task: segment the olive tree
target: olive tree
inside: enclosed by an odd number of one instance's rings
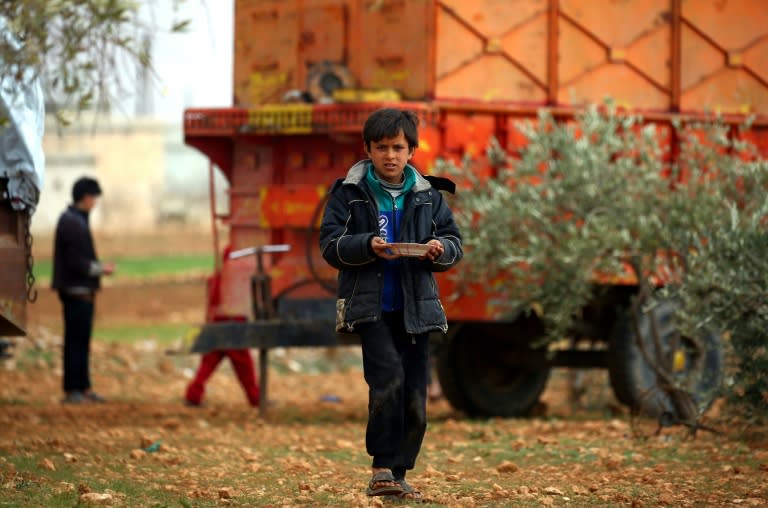
[[[44,88],[47,108],[61,123],[67,123],[69,113],[94,107],[105,109],[111,104],[114,94],[122,92],[130,84],[125,82],[126,70],[132,70],[137,65],[151,69],[150,41],[157,30],[184,31],[189,21],[180,18],[171,22],[171,26],[159,27],[143,9],[142,3],[130,0],[0,0],[0,76],[4,77],[2,87],[20,87],[39,78]],[[179,15],[183,14],[180,6],[185,0],[173,0],[174,11]],[[151,10],[152,2],[143,2],[144,6]]]
[[[153,0],[142,2],[127,0],[0,0],[0,144],[5,150],[0,159],[0,205],[10,207],[23,216],[25,233],[27,296],[30,301],[35,301],[31,232],[29,232],[31,216],[39,199],[43,173],[42,140],[46,112],[54,115],[60,125],[68,124],[72,113],[88,109],[108,110],[116,94],[122,94],[133,85],[124,76],[135,76],[136,68],[151,69],[151,40],[157,30],[183,31],[189,22],[181,19],[170,22],[172,26],[160,27],[152,18]],[[184,0],[172,0],[175,14],[182,14],[179,8]]]
[[[620,113],[610,104],[589,107],[570,121],[559,120],[543,109],[536,120],[517,124],[528,142],[509,154],[493,141],[483,161],[465,159],[459,166],[449,161],[438,161],[437,170],[455,175],[462,183],[456,198],[457,218],[465,238],[467,262],[460,276],[472,281],[491,281],[510,313],[522,310],[536,314],[546,326],[545,344],[572,335],[575,321],[600,290],[612,285],[630,285],[636,288],[627,309],[630,332],[637,338],[644,334],[651,338],[633,345],[635,355],[651,368],[656,386],[642,389],[664,391],[671,401],[671,418],[693,427],[716,394],[707,392],[721,388],[720,379],[693,380],[679,375],[681,361],[716,361],[723,341],[732,346],[735,369],[728,378],[729,394],[756,407],[766,407],[767,336],[768,220],[768,165],[741,135],[749,126],[733,127],[717,121],[701,124],[677,121],[669,125],[647,122],[640,116]],[[675,332],[662,331],[648,316],[674,308]],[[472,165],[491,163],[491,177],[477,177]],[[618,382],[617,396],[636,400],[640,395],[626,392]],[[679,153],[672,154],[670,139],[679,139]],[[694,355],[677,354],[685,348],[697,350]]]
[[[683,260],[681,284],[666,287],[665,291],[681,301],[679,320],[685,331],[713,327],[724,331],[723,339],[731,351],[732,368],[726,380],[730,400],[748,413],[763,417],[768,416],[768,193],[768,163],[752,144],[733,135],[733,130],[721,124],[695,125],[687,134],[681,159],[682,168],[690,167],[691,176],[680,187],[683,192],[669,196],[675,208],[683,209],[684,195],[694,196],[686,205],[696,209],[688,228],[680,228],[677,244],[688,247]]]

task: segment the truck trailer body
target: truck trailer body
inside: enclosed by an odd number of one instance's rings
[[[197,351],[221,347],[254,347],[260,349],[264,374],[267,348],[282,345],[333,345],[350,341],[333,332],[335,271],[326,265],[319,252],[317,231],[328,187],[364,154],[360,132],[367,115],[383,106],[407,108],[418,113],[420,141],[413,163],[425,174],[431,173],[437,157],[458,162],[467,155],[474,156],[478,173],[492,170],[483,160],[484,150],[493,137],[509,152],[525,144],[516,122],[534,118],[541,107],[549,109],[556,118],[568,120],[585,105],[609,98],[629,112],[642,114],[645,121],[668,125],[675,118],[704,119],[716,112],[735,127],[753,115],[752,129],[744,134],[766,155],[768,149],[768,12],[762,0],[639,0],[628,2],[604,0],[237,0],[235,12],[233,108],[186,110],[184,118],[185,142],[204,153],[229,181],[229,210],[222,214],[212,201],[217,266],[210,282],[219,289],[208,300],[208,320],[196,338]],[[543,331],[537,320],[504,318],[487,293],[454,299],[455,282],[449,275],[438,276],[451,327],[440,357],[440,376],[451,404],[474,414],[523,415],[537,402],[552,367],[611,367],[607,348],[545,355],[527,348]],[[613,299],[628,299],[636,280],[613,280]],[[218,232],[227,229],[227,253],[250,249],[248,256],[224,256]],[[614,387],[621,402],[638,404],[634,391]],[[703,368],[720,369],[719,358],[712,358]],[[271,245],[289,246],[270,253],[258,248]],[[651,404],[650,412],[660,412],[666,401]],[[671,134],[668,141],[673,156],[678,142]]]

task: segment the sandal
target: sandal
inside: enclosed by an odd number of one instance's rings
[[[397,496],[401,499],[407,500],[420,501],[424,500],[423,494],[419,491],[415,489],[403,479],[395,480],[402,487],[402,492]]]
[[[391,471],[379,471],[373,475],[368,485],[366,492],[367,496],[385,496],[392,495],[400,497],[404,492],[402,485],[394,478]]]

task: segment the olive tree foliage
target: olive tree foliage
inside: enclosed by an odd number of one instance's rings
[[[510,315],[521,310],[538,314],[549,331],[543,342],[553,342],[569,335],[577,318],[599,290],[615,283],[636,283],[638,290],[634,303],[639,307],[651,305],[655,298],[669,298],[679,302],[678,325],[683,335],[695,337],[704,329],[722,330],[732,346],[736,368],[730,380],[731,394],[754,407],[768,406],[768,293],[768,165],[740,135],[749,125],[733,128],[718,121],[702,124],[675,122],[670,126],[646,122],[639,116],[619,113],[611,104],[589,107],[570,121],[560,121],[543,109],[536,120],[516,124],[528,142],[510,155],[494,140],[488,148],[485,161],[466,158],[459,166],[449,161],[438,161],[436,171],[454,175],[460,182],[455,205],[466,248],[466,262],[460,276],[468,281],[485,283]],[[670,156],[671,136],[678,136],[680,151],[676,157]],[[475,166],[491,164],[491,176],[478,176]]]
[[[691,173],[700,177],[688,181],[682,190],[695,194],[694,205],[701,203],[702,209],[698,218],[702,223],[696,236],[689,234],[689,254],[683,257],[681,284],[667,287],[665,291],[682,302],[679,318],[682,328],[692,332],[708,326],[725,331],[724,339],[730,347],[732,368],[727,383],[730,400],[748,412],[761,417],[768,417],[768,191],[768,163],[751,144],[728,135],[728,130],[722,125],[697,126],[708,134],[703,141],[700,136],[689,135],[681,159],[695,168],[717,168],[703,177],[700,170]],[[674,195],[672,199],[683,200],[684,195]]]
[[[4,29],[0,31],[0,76],[4,76],[2,86],[19,87],[38,78],[42,84],[46,98],[47,109],[56,116],[60,123],[66,124],[70,113],[92,108],[108,109],[116,94],[124,93],[131,83],[126,83],[126,77],[134,78],[136,66],[151,68],[150,40],[157,30],[184,31],[189,20],[179,19],[173,20],[170,26],[157,26],[141,7],[152,9],[152,3],[127,0],[0,0],[0,20],[4,22]],[[175,14],[182,14],[180,7],[184,0],[172,0]]]

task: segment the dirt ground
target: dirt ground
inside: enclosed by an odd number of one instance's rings
[[[197,364],[198,356],[173,354],[150,337],[128,345],[105,344],[97,338],[102,324],[199,323],[203,317],[204,286],[201,279],[150,284],[106,287],[99,296],[91,372],[95,388],[109,400],[105,405],[73,406],[61,405],[61,328],[59,303],[50,291],[40,287],[39,301],[29,306],[29,336],[17,341],[13,359],[0,361],[0,506],[71,506],[78,503],[125,506],[379,506],[395,503],[365,497],[369,461],[364,449],[367,396],[357,348],[330,351],[295,349],[271,352],[268,415],[249,408],[230,367],[225,363],[210,381],[203,409],[183,406],[182,394]],[[615,402],[602,372],[585,375],[587,390],[576,402],[568,397],[569,376],[562,371],[553,376],[534,418],[469,420],[443,400],[429,401],[430,425],[419,462],[408,478],[423,491],[431,506],[768,506],[768,432],[714,410],[706,420],[724,434],[701,432],[691,440],[684,428],[672,427],[654,436],[655,422],[632,421]],[[102,256],[129,249],[102,240]]]

